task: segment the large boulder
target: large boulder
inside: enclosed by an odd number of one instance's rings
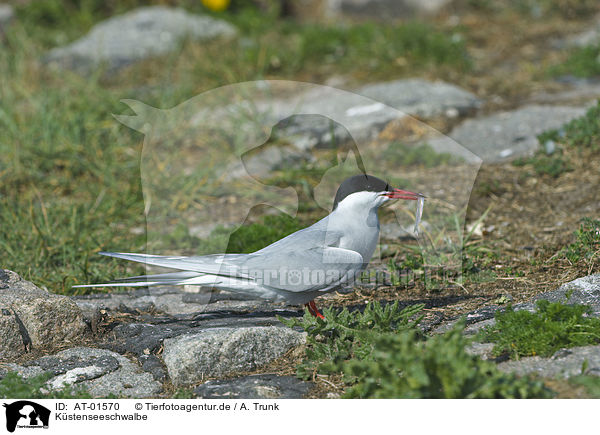
[[[416,78],[368,84],[349,93],[336,88],[320,87],[290,97],[253,102],[258,116],[270,113],[298,113],[285,119],[273,128],[273,135],[289,146],[265,144],[242,156],[242,161],[232,163],[226,171],[235,179],[249,174],[258,179],[267,178],[272,171],[283,168],[300,167],[305,163],[314,160],[313,152],[317,149],[332,149],[346,143],[366,141],[376,138],[392,121],[409,120],[408,115],[424,120],[450,120],[474,114],[482,105],[482,101],[474,94],[455,85],[439,81],[433,82]],[[427,130],[422,123],[421,130]]]
[[[77,342],[89,331],[81,311],[77,305],[68,297],[52,294],[23,279],[15,272],[0,269],[0,339],[0,361],[15,358],[25,353],[29,347],[49,349]]]
[[[196,334],[192,334],[164,340],[164,346],[163,359],[172,382],[177,386],[197,384],[209,377],[217,377],[250,371],[265,365],[286,353],[289,349],[302,345],[306,339],[306,334],[287,328],[271,326],[267,327],[220,328],[206,330]]]
[[[200,41],[221,37],[229,38],[236,34],[235,28],[224,21],[205,16],[190,14],[182,9],[159,6],[139,8],[119,16],[113,17],[94,26],[88,34],[66,46],[53,49],[45,57],[45,61],[59,66],[81,71],[87,71],[99,65],[104,65],[113,70],[149,57],[167,54],[177,48],[184,38]]]

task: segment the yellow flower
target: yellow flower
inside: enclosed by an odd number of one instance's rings
[[[203,5],[209,9],[217,12],[224,11],[229,6],[230,2],[230,0],[202,0]]]

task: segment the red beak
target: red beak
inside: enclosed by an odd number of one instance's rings
[[[393,191],[387,192],[386,192],[382,195],[384,195],[391,199],[417,200],[420,198],[418,197],[423,197],[423,195],[421,194],[408,191],[399,189],[393,189]]]

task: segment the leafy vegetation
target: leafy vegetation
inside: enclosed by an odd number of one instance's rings
[[[576,241],[565,248],[561,252],[570,262],[577,262],[581,260],[592,260],[593,257],[600,255],[600,219],[583,218],[579,229],[575,232]]]
[[[551,75],[555,76],[572,75],[578,77],[588,78],[600,76],[600,64],[598,61],[600,54],[600,46],[594,45],[593,46],[577,47],[571,49],[568,57],[563,63],[551,67],[549,71]]]
[[[482,332],[481,338],[495,344],[493,351],[495,355],[508,354],[511,358],[518,359],[523,356],[531,356],[538,355],[544,357],[550,356],[561,348],[587,345],[600,343],[600,319],[586,316],[590,311],[589,306],[581,305],[568,305],[563,302],[550,302],[546,300],[540,300],[536,302],[537,311],[533,313],[526,310],[515,311],[510,304],[505,311],[497,313],[495,325],[486,327]]]
[[[343,374],[346,387],[344,396],[354,398],[485,398],[534,397],[549,397],[550,393],[541,382],[499,372],[493,363],[484,361],[464,351],[468,342],[462,333],[463,324],[447,333],[428,338],[417,327],[422,318],[420,314],[423,304],[401,308],[397,302],[383,306],[377,302],[370,302],[362,313],[345,309],[341,311],[324,309],[325,320],[312,317],[307,311],[302,319],[279,319],[290,327],[301,327],[308,332],[308,343],[305,358],[298,368],[298,377],[311,378],[316,374]]]
[[[569,382],[574,385],[579,385],[584,387],[588,395],[592,398],[600,398],[600,377],[588,375],[582,375],[570,378]]]
[[[52,375],[44,374],[26,379],[14,372],[8,372],[0,381],[0,398],[7,399],[70,399],[72,398],[85,399],[93,398],[85,389],[79,386],[75,387],[68,385],[59,390],[51,390],[46,387],[46,383]]]
[[[297,219],[284,214],[279,215],[265,216],[260,223],[254,223],[242,226],[237,230],[231,234],[227,251],[233,253],[248,253],[256,251],[304,227]]]
[[[530,157],[516,159],[513,163],[516,166],[522,166],[531,165],[534,171],[538,175],[547,175],[556,178],[566,172],[573,170],[572,166],[560,154],[556,155],[547,155],[542,151],[538,151],[534,156]]]

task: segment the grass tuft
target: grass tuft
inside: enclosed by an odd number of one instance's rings
[[[569,261],[575,263],[581,260],[590,260],[595,256],[600,254],[600,219],[583,218],[580,227],[575,233],[576,241],[565,248],[561,252]]]
[[[547,357],[553,355],[558,349],[600,343],[600,318],[588,317],[591,307],[583,305],[568,305],[563,302],[556,302],[552,303],[546,300],[540,300],[536,302],[537,311],[533,313],[525,310],[515,311],[512,306],[508,306],[505,312],[497,312],[495,325],[486,327],[482,332],[482,339],[495,344],[493,351],[495,355],[508,355],[515,360],[525,356],[538,356]]]

